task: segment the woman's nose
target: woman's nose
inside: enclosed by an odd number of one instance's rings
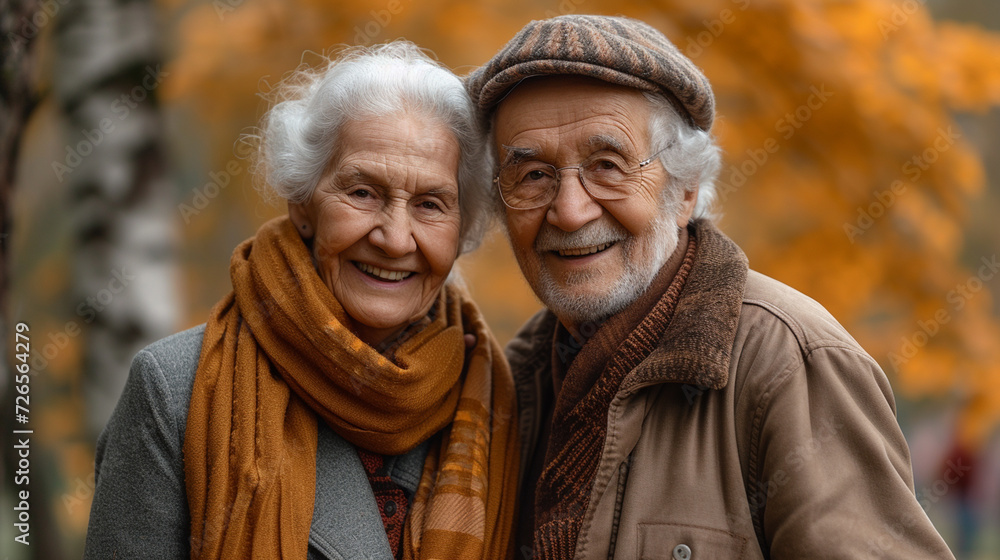
[[[401,205],[393,205],[384,209],[369,236],[371,243],[380,249],[390,258],[397,258],[402,257],[415,251],[416,247],[410,215],[405,206]]]

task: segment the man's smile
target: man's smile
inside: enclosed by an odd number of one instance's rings
[[[582,257],[602,252],[614,245],[617,242],[613,241],[596,245],[592,245],[578,248],[562,249],[554,251],[558,256],[566,258]]]

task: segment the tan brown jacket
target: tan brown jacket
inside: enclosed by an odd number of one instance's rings
[[[895,406],[889,383],[879,366],[820,304],[796,291],[750,269],[741,250],[708,222],[696,223],[697,255],[672,319],[657,348],[625,380],[610,407],[606,439],[576,549],[576,559],[674,559],[679,560],[869,558],[954,558],[915,498],[908,448],[895,417]],[[542,432],[544,384],[551,384],[552,348],[556,318],[545,310],[529,321],[506,349],[517,379],[524,474]],[[531,550],[520,550],[517,558],[530,557]]]

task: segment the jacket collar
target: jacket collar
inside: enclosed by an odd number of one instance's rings
[[[643,385],[666,382],[688,384],[703,388],[722,389],[728,382],[731,353],[736,333],[748,271],[748,260],[740,248],[707,220],[699,220],[693,223],[698,245],[692,268],[681,293],[671,321],[661,337],[658,346],[623,382],[622,391]]]

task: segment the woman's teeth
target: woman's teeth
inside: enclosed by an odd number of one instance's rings
[[[599,252],[604,250],[611,246],[613,242],[606,243],[582,248],[558,250],[558,254],[561,256],[583,256]]]
[[[364,263],[357,263],[358,268],[365,273],[383,280],[394,281],[402,280],[413,274],[413,272],[407,271],[392,271],[383,269]]]

